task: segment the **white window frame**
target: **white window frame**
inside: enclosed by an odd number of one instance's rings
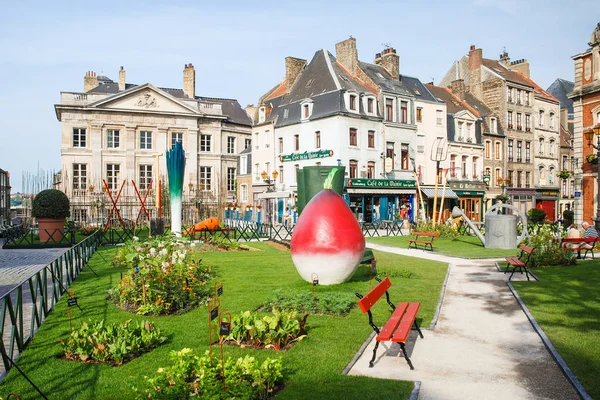
[[[107,137],[106,147],[109,149],[115,149],[120,147],[120,131],[117,129],[107,129],[106,133]]]
[[[200,134],[200,142],[199,146],[200,152],[212,152],[212,135],[208,134]]]
[[[233,136],[228,136],[227,139],[227,154],[235,154],[236,140],[237,139]]]
[[[211,191],[212,189],[212,167],[208,166],[200,166],[199,169],[199,184],[200,190],[205,191]]]
[[[183,147],[183,132],[171,132],[171,148],[175,146],[176,142],[180,142]]]
[[[138,168],[138,181],[140,190],[146,190],[149,188],[153,178],[153,166],[150,164],[140,164]]]
[[[106,178],[106,182],[109,190],[117,190],[118,186],[118,181],[120,173],[120,164],[112,163],[107,163],[105,166]]]
[[[236,168],[234,167],[228,167],[227,170],[227,178],[226,183],[227,191],[235,191],[236,172]]]
[[[140,133],[139,148],[142,150],[151,150],[152,148],[152,131],[146,130],[141,130]]]
[[[73,179],[73,190],[83,190],[87,188],[87,164],[83,163],[72,163]]]
[[[87,146],[87,132],[86,128],[73,128],[72,133],[72,143],[73,147],[78,148],[86,148]]]

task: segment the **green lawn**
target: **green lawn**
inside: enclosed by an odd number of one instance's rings
[[[513,285],[535,318],[563,358],[589,393],[592,398],[600,398],[600,382],[598,378],[600,371],[600,347],[597,342],[600,335],[600,303],[598,293],[600,285],[600,260],[578,262],[577,266],[559,267],[547,267],[535,270],[536,275],[540,278],[540,282],[513,282]]]
[[[18,364],[51,399],[128,399],[131,395],[130,387],[140,384],[144,375],[151,375],[160,367],[169,365],[168,352],[191,346],[198,354],[208,350],[207,314],[205,306],[181,316],[151,318],[169,338],[169,342],[159,348],[119,367],[85,364],[59,359],[60,347],[56,340],[68,334],[69,328],[66,301],[62,300],[44,324],[28,348],[18,360]],[[341,375],[342,371],[371,332],[367,316],[355,309],[346,317],[310,316],[308,320],[309,336],[287,352],[278,353],[271,350],[257,350],[225,347],[225,355],[238,356],[250,354],[262,359],[268,356],[282,357],[286,373],[286,388],[276,397],[283,399],[372,399],[389,398],[408,399],[414,383]],[[207,252],[203,260],[216,266],[217,277],[224,285],[224,293],[221,297],[221,307],[235,313],[255,309],[276,289],[311,291],[311,286],[300,278],[292,264],[289,251],[276,250],[263,243],[251,244],[262,251],[240,252]],[[392,301],[420,301],[422,305],[418,318],[423,326],[427,327],[432,319],[446,272],[446,264],[376,252],[379,274],[390,276],[393,285],[390,291]],[[105,263],[96,254],[89,265],[101,276],[97,278],[86,268],[73,285],[83,311],[73,310],[75,325],[89,318],[116,321],[141,318],[120,310],[105,300],[106,290],[117,285],[121,270]],[[357,292],[366,293],[369,289],[369,267],[361,266],[351,281],[341,285],[316,287],[317,292]],[[14,368],[0,386],[0,395],[5,397],[11,392],[18,392],[26,398],[37,398],[34,391]],[[389,315],[384,300],[374,308],[376,323],[382,324]],[[105,258],[110,258],[116,249],[100,249]],[[212,349],[218,354],[218,346]]]
[[[460,236],[456,238],[442,238],[444,237],[435,238],[433,246],[434,253],[465,258],[496,258],[515,255],[518,255],[518,250],[492,249],[486,249],[479,239],[474,236]],[[378,244],[404,248],[408,247],[408,240],[415,237],[411,235],[406,236],[395,236],[366,238],[367,242],[372,242]]]

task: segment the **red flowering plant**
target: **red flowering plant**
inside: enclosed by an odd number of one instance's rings
[[[202,264],[200,253],[194,250],[194,243],[185,242],[172,236],[165,236],[141,242],[135,238],[120,248],[113,260],[114,264],[127,270],[117,287],[109,291],[109,298],[120,307],[141,315],[154,315],[175,314],[185,312],[201,304],[205,303],[211,291],[207,283],[213,276],[210,266]]]

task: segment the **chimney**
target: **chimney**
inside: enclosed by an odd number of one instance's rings
[[[453,94],[457,96],[460,100],[465,100],[465,87],[464,80],[462,79],[458,79],[451,82],[451,90]]]
[[[396,53],[396,49],[390,47],[383,50],[382,53],[380,65],[391,75],[392,79],[396,80],[399,79],[399,57]]]
[[[126,89],[126,73],[123,67],[124,66],[121,66],[119,72],[119,80],[118,87],[119,91],[122,91]]]
[[[504,49],[502,54],[500,54],[499,60],[500,64],[509,69],[510,69],[510,58],[506,50],[505,51]]]
[[[184,94],[188,96],[189,98],[194,99],[195,97],[195,70],[192,63],[185,65],[183,73],[183,88]]]
[[[358,70],[358,56],[356,46],[356,38],[351,37],[344,41],[340,42],[336,44],[336,58],[338,63],[339,63],[353,75],[356,75]]]
[[[523,59],[512,62],[508,68],[514,71],[520,72],[521,73],[529,78],[530,76],[530,66],[527,60]]]
[[[96,73],[92,71],[87,71],[85,76],[84,79],[84,92],[88,92],[98,86],[98,81]]]
[[[382,56],[382,54],[380,53],[376,53],[375,57],[374,64],[379,65],[381,64]]]
[[[288,94],[290,92],[298,76],[306,64],[306,60],[298,58],[290,57],[285,57],[286,77],[286,90]]]
[[[469,71],[470,75],[469,80],[469,89],[472,94],[477,98],[481,100],[482,96],[481,83],[481,77],[482,55],[482,49],[474,47],[476,46],[471,44],[469,54]]]

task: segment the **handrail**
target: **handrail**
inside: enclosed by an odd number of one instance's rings
[[[81,272],[101,244],[102,233],[98,231],[75,245],[41,269],[0,297],[0,331],[1,343],[5,346],[6,354],[11,360],[2,359],[0,366],[0,382],[4,379],[8,371],[12,366],[11,361],[17,359],[61,298]]]

